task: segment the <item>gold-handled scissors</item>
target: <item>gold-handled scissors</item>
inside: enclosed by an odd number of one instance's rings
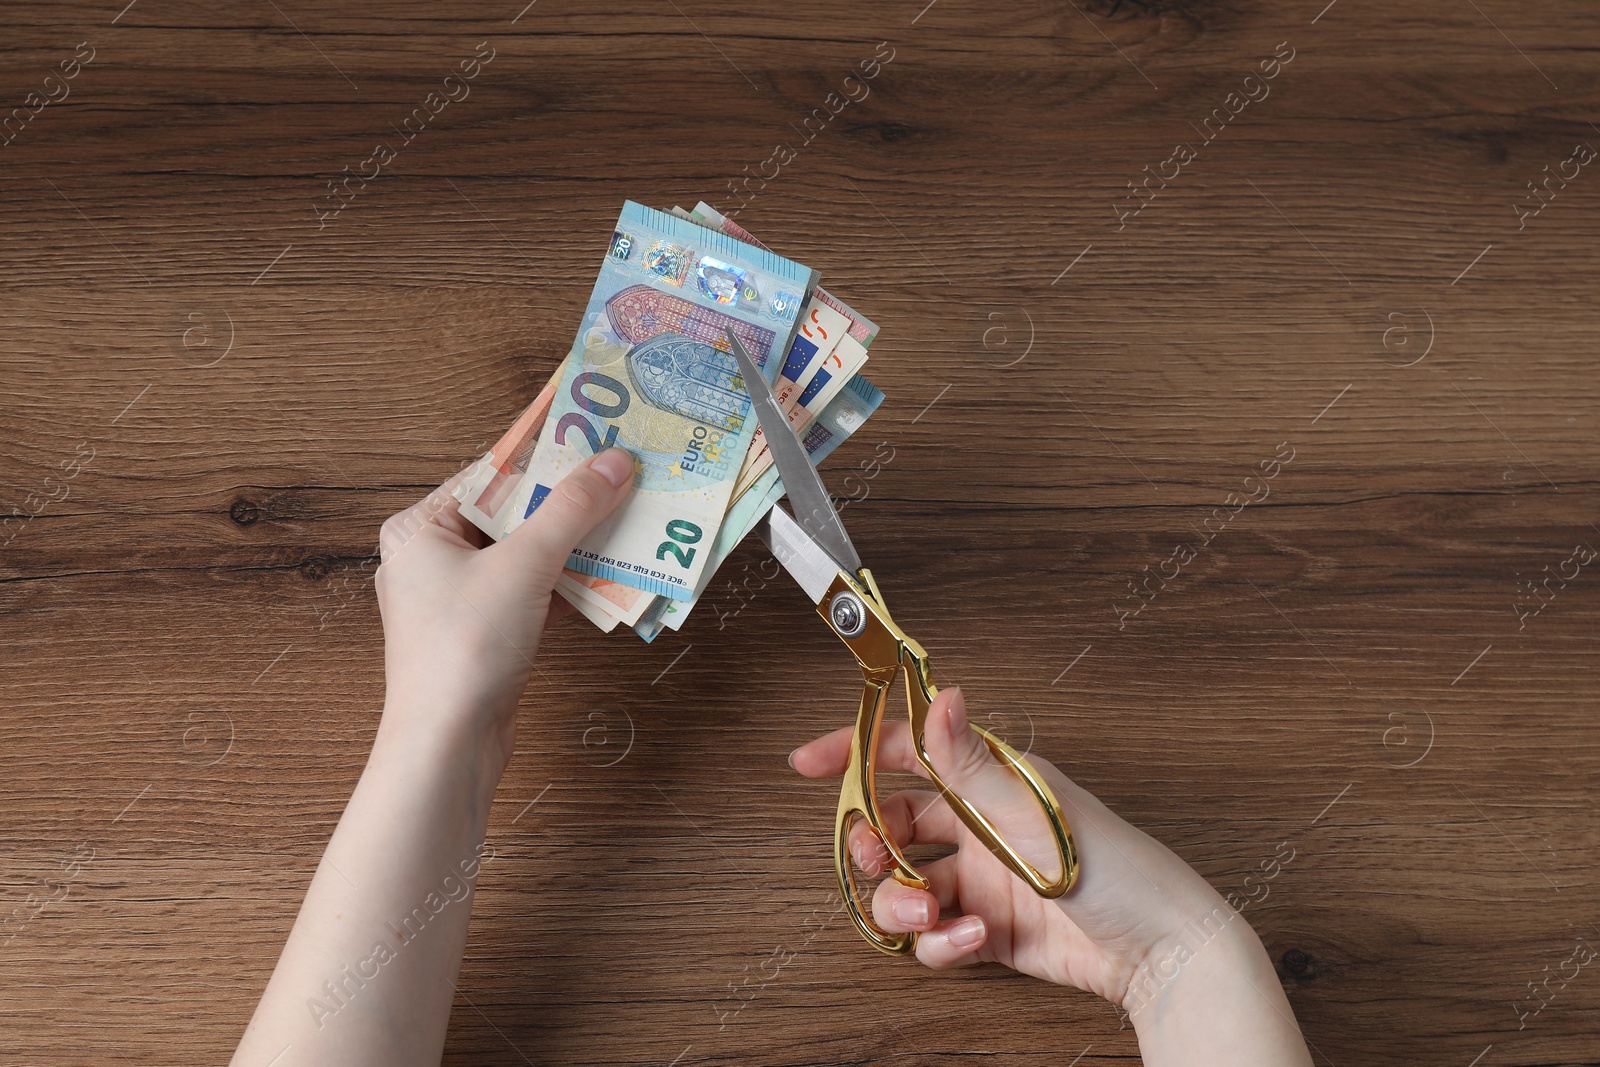
[[[835,864],[841,894],[858,931],[877,949],[896,956],[914,950],[916,933],[890,933],[880,928],[860,903],[848,839],[857,820],[863,818],[888,850],[893,877],[903,885],[927,891],[931,883],[916,871],[881,822],[875,783],[882,723],[892,684],[904,672],[915,757],[943,797],[973,835],[1039,895],[1054,898],[1070,890],[1078,875],[1078,862],[1070,832],[1055,796],[1020,754],[986,730],[973,726],[996,758],[1020,777],[1040,804],[1051,829],[1060,864],[1058,877],[1049,880],[1007,843],[982,813],[948,787],[931,764],[925,746],[925,722],[934,695],[925,650],[894,623],[870,571],[864,567],[820,478],[763,375],[737,337],[726,334],[755,409],[764,438],[795,513],[793,517],[776,505],[756,529],[775,556],[817,606],[818,612],[858,661],[865,683],[837,812]]]

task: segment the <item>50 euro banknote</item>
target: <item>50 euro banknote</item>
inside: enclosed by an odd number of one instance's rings
[[[481,530],[497,538],[509,521],[513,493],[529,462],[553,401],[560,376],[558,371],[546,384],[535,398],[489,451],[467,473],[455,488],[454,495],[460,503],[460,513]]]
[[[771,379],[790,345],[802,295],[815,287],[815,271],[732,237],[629,201],[624,207],[528,468],[513,492],[507,519],[497,536],[505,536],[535,510],[558,481],[592,454],[618,444],[635,458],[634,490],[624,504],[570,554],[569,569],[660,595],[688,595],[700,577],[708,548],[725,514],[757,424],[724,334],[734,332]]]

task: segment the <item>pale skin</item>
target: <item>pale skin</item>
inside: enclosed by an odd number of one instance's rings
[[[376,585],[385,634],[386,701],[370,758],[314,876],[276,969],[231,1061],[237,1067],[316,1065],[434,1065],[440,1062],[464,948],[472,897],[493,795],[515,746],[517,708],[546,626],[571,610],[551,591],[570,550],[627,497],[634,467],[625,453],[614,448],[588,461],[560,483],[530,519],[500,544],[491,544],[459,515],[448,483],[383,525]],[[931,969],[995,962],[1043,980],[1102,996],[1128,1013],[1147,1065],[1307,1065],[1311,1059],[1267,954],[1253,931],[1206,881],[1168,849],[1128,824],[1034,752],[1027,757],[1060,800],[1079,851],[1082,872],[1075,887],[1056,901],[1038,897],[975,840],[935,791],[910,790],[883,798],[886,828],[905,847],[926,842],[957,846],[956,853],[918,868],[933,884],[928,893],[883,880],[870,904],[884,930],[919,932],[916,957]],[[946,784],[973,803],[1047,875],[1054,857],[1036,807],[968,725],[964,697],[955,687],[940,692],[929,712],[925,745]],[[841,775],[848,755],[849,728],[812,740],[789,755],[792,768],[810,779]],[[902,722],[886,730],[880,755],[882,768],[923,773],[911,756],[908,728]],[[852,851],[861,870],[877,874],[887,853],[867,828],[858,825]]]

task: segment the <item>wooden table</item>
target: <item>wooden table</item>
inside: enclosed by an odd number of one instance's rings
[[[1544,1064],[1600,1063],[1597,883],[1596,639],[1600,497],[1595,281],[1600,15],[1591,3],[1365,3],[818,4],[804,11],[696,3],[311,5],[107,4],[10,5],[2,35],[7,144],[0,148],[5,416],[0,478],[4,731],[0,1046],[4,1063],[221,1063],[239,1037],[366,754],[381,701],[381,630],[371,585],[377,524],[486,448],[565,353],[620,202],[714,203],[823,278],[883,326],[868,370],[891,399],[827,469],[898,616],[989,725],[1046,756],[1246,903],[1321,1063]],[[756,579],[764,554],[746,545],[690,624],[651,645],[572,622],[545,648],[495,814],[446,1061],[463,1064],[1104,1064],[1138,1054],[1107,1003],[990,967],[940,975],[872,953],[828,907],[833,787],[791,777],[786,752],[854,714],[854,669],[791,584]]]

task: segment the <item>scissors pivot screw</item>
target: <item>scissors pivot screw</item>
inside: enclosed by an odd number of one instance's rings
[[[855,637],[864,630],[866,623],[866,613],[860,600],[851,593],[841,591],[831,602],[829,611],[831,621],[842,637]]]

